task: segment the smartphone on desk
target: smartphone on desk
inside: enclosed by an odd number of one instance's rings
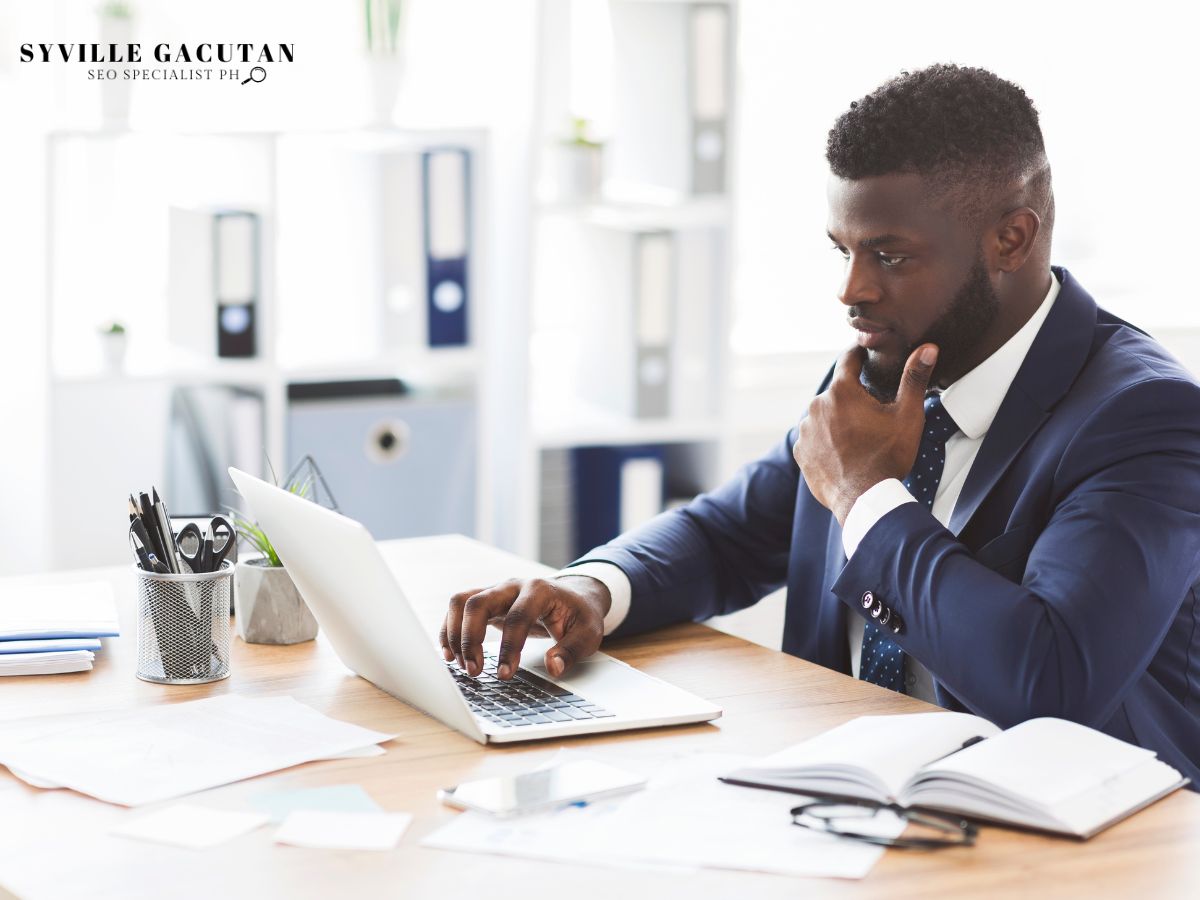
[[[645,785],[645,778],[610,765],[590,760],[579,760],[512,776],[489,778],[466,782],[455,787],[440,790],[438,796],[446,804],[460,809],[480,811],[502,817],[545,811],[582,802],[591,802],[639,789]]]

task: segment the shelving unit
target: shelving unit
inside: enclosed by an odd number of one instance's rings
[[[554,186],[555,159],[568,122],[581,116],[572,96],[581,79],[596,73],[580,72],[571,47],[583,14],[594,28],[596,5],[542,0],[535,157],[540,161],[533,202],[530,397],[533,490],[540,504],[517,550],[558,566],[586,548],[569,544],[574,449],[591,447],[662,448],[667,463],[665,501],[677,503],[670,481],[708,490],[729,473],[733,443],[729,412],[729,341],[735,157],[737,10],[736,0],[608,0],[606,14],[612,29],[611,103],[604,143],[604,182],[593,196],[575,196]],[[581,383],[597,373],[609,381],[628,360],[620,347],[592,347],[608,333],[647,325],[634,294],[644,264],[637,241],[665,236],[671,248],[669,358],[679,363],[681,336],[695,331],[687,405],[659,415],[624,413],[596,397],[596,389]],[[697,57],[714,50],[713,20],[722,25],[719,67]],[[714,128],[718,139],[720,166],[710,164]],[[713,96],[721,108],[713,119]]]
[[[47,445],[51,450],[48,521],[54,524],[49,565],[63,567],[121,562],[127,557],[121,489],[165,485],[167,408],[173,388],[225,386],[249,390],[262,398],[265,426],[263,448],[281,476],[303,449],[287,447],[288,385],[297,382],[398,378],[422,391],[473,397],[476,435],[496,399],[483,372],[488,348],[478,317],[489,301],[485,211],[488,171],[486,134],[478,129],[398,129],[375,131],[193,133],[189,134],[75,129],[51,132],[46,139],[46,321]],[[298,220],[288,215],[288,192],[304,188],[285,172],[291,149],[311,145],[352,147],[358,152],[455,147],[470,151],[473,193],[470,209],[470,346],[435,349],[407,345],[363,351],[355,336],[370,336],[371,322],[357,321],[358,332],[332,327],[353,298],[361,311],[372,301],[351,288],[316,297],[305,284],[279,283],[280,252],[307,252],[288,247],[288,231]],[[169,205],[247,207],[260,215],[259,355],[252,359],[218,359],[179,348],[167,341],[166,212]],[[131,339],[126,362],[118,371],[104,365],[94,327],[102,318],[127,321]],[[483,452],[476,452],[476,535],[486,539],[490,520],[482,514],[493,475]],[[283,340],[289,325],[316,317],[316,336],[335,335],[344,342],[336,348]],[[339,218],[329,228],[346,233],[355,223]],[[325,271],[354,265],[338,256]],[[313,170],[314,180],[332,174]]]
[[[580,447],[660,447],[688,492],[714,486],[729,473],[737,444],[730,404],[729,332],[736,159],[737,0],[600,0],[623,24],[613,30],[614,43],[629,38],[631,17],[646,16],[646,37],[670,44],[671,52],[625,65],[613,88],[617,107],[607,139],[611,157],[605,189],[594,196],[554,199],[540,190],[547,152],[567,123],[574,65],[569,48],[573,2],[542,0],[530,132],[504,146],[505,182],[492,181],[490,135],[480,129],[401,128],[382,131],[192,133],[62,130],[47,136],[47,322],[48,446],[52,451],[46,520],[54,525],[49,566],[78,566],[126,560],[120,487],[161,482],[165,452],[158,420],[144,411],[162,408],[173,386],[234,385],[261,393],[266,411],[265,446],[273,460],[286,459],[287,386],[294,382],[394,377],[476,397],[476,536],[522,555],[565,562],[543,552],[545,532],[556,529],[543,476]],[[346,287],[297,274],[283,259],[295,210],[285,189],[293,148],[322,148],[364,154],[406,142],[416,146],[455,145],[472,149],[472,346],[465,349],[382,354],[370,339],[357,344],[341,315],[361,317],[371,285],[352,278]],[[671,300],[682,322],[702,322],[713,340],[702,357],[708,386],[700,408],[658,416],[625,415],[577,392],[580,352],[613,304],[630,301],[627,294],[593,297],[589,291],[548,287],[536,269],[554,254],[546,244],[569,233],[586,236],[575,245],[579,252],[656,235],[702,236],[714,249],[704,257],[706,272],[672,270],[710,288],[708,301]],[[165,344],[165,207],[183,205],[222,203],[256,209],[262,216],[261,356],[250,362],[195,357]],[[622,130],[671,117],[672,152],[689,153],[689,21],[695,10],[718,10],[728,24],[721,93],[726,102],[721,124],[723,169],[720,190],[687,188],[678,177],[638,184],[637,174],[671,171],[662,147],[621,146]],[[120,373],[105,369],[97,353],[93,324],[110,317],[131,320],[128,362]],[[644,62],[662,83],[640,92],[627,76]],[[353,215],[343,209],[332,225],[339,265],[350,242],[340,231]],[[294,305],[296,281],[323,302]],[[646,49],[613,44],[617,59]],[[93,210],[78,205],[88,193],[100,195]],[[572,317],[582,305],[591,318],[591,327]],[[321,170],[314,170],[308,186],[321,189]],[[128,311],[136,307],[152,313],[135,321]],[[644,167],[637,160],[642,151],[656,155]],[[629,116],[630,102],[646,104]],[[314,333],[325,341],[312,352]]]

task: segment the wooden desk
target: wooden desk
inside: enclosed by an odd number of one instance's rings
[[[724,706],[725,714],[717,723],[486,749],[399,702],[344,669],[324,639],[289,647],[252,646],[235,640],[232,678],[213,685],[166,688],[134,679],[133,573],[124,567],[10,581],[6,583],[109,579],[120,597],[124,637],[106,641],[92,673],[4,679],[0,684],[0,720],[84,709],[116,709],[236,692],[247,695],[291,695],[325,713],[399,736],[382,757],[314,763],[204,793],[205,805],[238,807],[252,794],[272,789],[359,783],[386,809],[416,814],[400,849],[389,853],[314,851],[273,845],[268,827],[208,851],[190,851],[108,836],[106,831],[129,811],[66,791],[35,791],[0,769],[0,882],[21,897],[415,897],[623,898],[789,897],[1086,896],[1197,897],[1200,893],[1200,796],[1183,790],[1085,844],[986,828],[975,848],[929,853],[889,851],[865,880],[850,882],[707,870],[699,876],[656,871],[576,866],[438,851],[418,847],[416,841],[457,814],[437,802],[435,789],[474,777],[513,772],[547,759],[563,743],[595,754],[654,760],[692,751],[762,754],[804,739],[858,715],[922,711],[927,705],[695,624],[606,645],[606,652]],[[425,622],[436,622],[451,591],[543,569],[459,537],[385,543],[384,550]]]

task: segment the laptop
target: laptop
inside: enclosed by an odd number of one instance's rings
[[[552,678],[541,663],[541,654],[528,646],[512,681],[498,679],[493,648],[485,646],[485,668],[477,678],[469,676],[453,662],[447,663],[422,624],[367,529],[360,523],[233,468],[228,471],[252,513],[265,530],[298,589],[341,660],[351,670],[388,693],[480,743],[504,743],[709,721],[721,716],[721,708],[599,652],[578,664],[560,678]]]

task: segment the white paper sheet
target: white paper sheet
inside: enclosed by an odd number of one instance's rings
[[[717,781],[717,776],[748,762],[746,757],[700,754],[670,763],[639,793],[582,807],[570,807],[553,813],[502,820],[468,811],[421,841],[423,847],[538,858],[567,862],[622,866],[651,864],[763,871],[790,875],[863,878],[883,852],[880,848],[811,831],[792,825],[789,810],[799,802],[793,795],[735,787]],[[877,822],[879,833],[894,835],[903,830],[903,823],[890,814]]]
[[[117,611],[111,586],[106,582],[87,582],[61,585],[19,585],[0,588],[0,640],[114,636],[119,634]]]
[[[320,811],[316,810],[301,810],[290,813],[275,834],[274,842],[309,848],[373,850],[389,850],[397,846],[413,817],[406,813]]]
[[[289,697],[252,699],[229,695],[194,701],[89,717],[80,722],[69,716],[37,718],[30,727],[0,727],[0,762],[39,781],[71,788],[103,800],[129,806],[157,802],[386,741],[393,737],[325,716]]]
[[[0,676],[12,676],[46,674],[59,674],[92,670],[95,653],[85,650],[66,650],[64,651],[13,653],[0,654]]]
[[[3,656],[8,654],[31,653],[39,653],[56,651],[85,650],[96,652],[101,649],[101,642],[99,638],[49,638],[51,639],[7,640],[0,641],[0,663],[3,663]]]
[[[222,810],[189,804],[178,804],[144,815],[124,823],[111,831],[115,835],[195,849],[202,849],[218,845],[266,824],[269,817],[264,813]]]

